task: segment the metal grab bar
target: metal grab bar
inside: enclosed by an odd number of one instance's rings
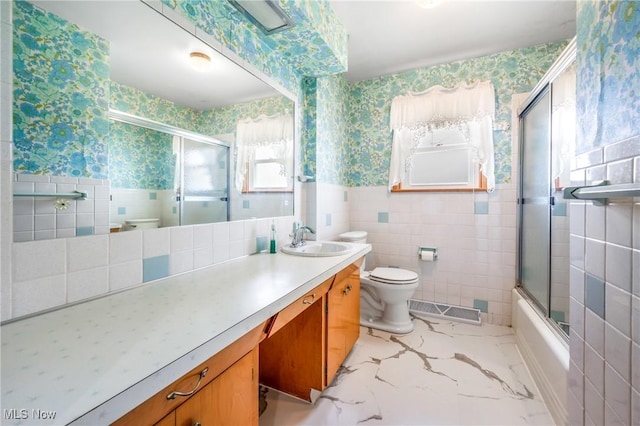
[[[563,188],[563,199],[593,200],[594,205],[606,205],[611,198],[640,197],[640,183],[618,184],[611,185],[609,181],[606,180],[592,186],[572,187]]]
[[[75,199],[86,200],[87,196],[87,192],[74,191],[69,193],[25,193],[23,192],[13,193],[13,196],[20,197],[37,197],[58,198],[64,198]]]

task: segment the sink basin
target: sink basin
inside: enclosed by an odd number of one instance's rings
[[[328,242],[306,242],[303,246],[297,247],[293,247],[290,245],[283,246],[280,250],[284,253],[292,255],[312,257],[319,257],[336,256],[345,254],[353,248],[349,245],[344,243]]]

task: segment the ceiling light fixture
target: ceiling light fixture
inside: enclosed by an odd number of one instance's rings
[[[276,0],[227,0],[251,22],[268,35],[293,27],[294,23],[280,6]]]
[[[211,64],[211,60],[210,56],[202,52],[196,51],[190,53],[190,60],[192,67],[198,71],[205,71],[209,68]]]

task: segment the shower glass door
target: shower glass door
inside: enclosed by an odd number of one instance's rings
[[[520,156],[520,164],[521,170],[519,207],[520,211],[519,265],[519,282],[522,287],[548,316],[550,293],[550,256],[551,184],[550,180],[551,130],[551,97],[548,86],[529,107],[522,112],[520,120],[522,134]]]
[[[183,162],[182,199],[180,217],[180,225],[188,225],[227,221],[229,217],[228,183],[229,173],[229,147],[183,138],[182,153]]]

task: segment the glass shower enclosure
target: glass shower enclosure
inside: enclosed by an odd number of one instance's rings
[[[179,196],[181,197],[180,212],[180,225],[189,225],[227,221],[229,217],[228,189],[229,175],[229,147],[195,140],[182,137],[182,184]]]
[[[520,110],[519,117],[520,130],[518,188],[518,252],[517,273],[518,285],[542,314],[562,333],[569,335],[569,233],[568,218],[570,205],[562,197],[562,189],[570,184],[570,163],[575,143],[575,48],[570,45],[534,90]]]

